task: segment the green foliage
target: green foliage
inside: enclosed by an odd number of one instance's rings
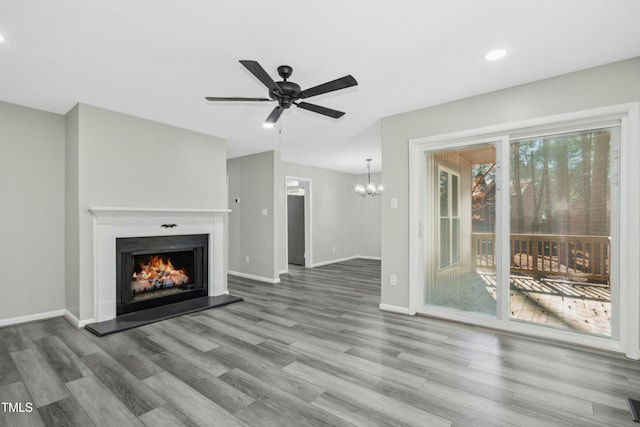
[[[609,139],[609,130],[599,130],[517,141],[512,143],[511,164],[512,225],[518,224],[522,230],[512,230],[516,232],[530,232],[553,233],[574,229],[581,234],[590,230],[591,214],[594,208],[591,203],[594,188],[604,192],[608,188],[609,162],[602,152],[608,152]],[[518,218],[514,206],[518,197],[514,197],[519,190],[523,205],[525,218]],[[598,221],[603,222],[602,216],[609,215],[599,207]],[[606,150],[596,149],[596,143],[608,145]],[[607,177],[605,182],[594,182],[594,178],[602,181],[602,177]],[[515,160],[518,160],[519,169],[516,173]]]

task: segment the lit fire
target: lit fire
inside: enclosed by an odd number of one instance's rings
[[[140,264],[141,270],[139,273],[133,272],[131,285],[133,292],[136,293],[163,288],[168,288],[182,285],[187,283],[189,279],[184,269],[176,269],[172,264],[170,258],[165,261],[160,257],[154,255],[147,264]]]

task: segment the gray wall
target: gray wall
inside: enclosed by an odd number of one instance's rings
[[[77,104],[66,116],[65,168],[65,266],[65,277],[66,309],[79,319],[80,312],[80,262],[79,193],[79,108]]]
[[[381,226],[382,200],[381,196],[372,197],[366,196],[367,197],[355,196],[355,203],[353,223],[354,230],[354,249],[357,255],[372,257],[381,257]],[[383,184],[382,179],[382,173],[371,173],[371,180],[375,185]],[[356,181],[363,184],[367,183],[367,174],[356,175]]]
[[[408,140],[458,131],[611,105],[640,100],[640,57],[634,59],[560,76],[478,96],[385,118],[382,121],[383,176],[386,189],[382,202],[382,280],[381,303],[408,308],[408,164]],[[389,287],[389,274],[397,274],[397,287]],[[390,198],[398,198],[398,209],[389,209]]]
[[[282,161],[281,172],[277,186],[279,203],[284,207],[285,182],[286,176],[310,179],[312,183],[311,193],[312,207],[312,239],[313,263],[316,264],[356,256],[380,257],[380,220],[381,202],[380,197],[370,198],[363,198],[355,194],[354,190],[356,183],[366,183],[366,175],[358,175]],[[279,230],[282,237],[280,251],[280,270],[287,270],[287,264],[285,253],[284,237],[286,232],[286,216],[281,216]],[[380,184],[381,174],[372,174],[372,181]]]
[[[380,257],[380,220],[381,198],[361,198],[354,193],[356,183],[366,183],[366,175],[358,175],[281,161],[279,151],[271,151],[253,155],[229,159],[227,165],[229,176],[229,207],[233,210],[230,216],[229,247],[229,270],[270,280],[278,280],[279,272],[287,270],[286,243],[285,177],[292,176],[311,180],[312,216],[312,241],[313,263],[317,264],[357,256]],[[378,184],[381,179],[381,174],[372,174],[372,180]],[[261,209],[267,207],[269,213],[268,217],[261,217]],[[234,203],[236,196],[242,200],[239,205]],[[250,258],[250,263],[244,262],[247,254]]]
[[[0,305],[0,319],[4,319],[64,309],[65,305],[65,274],[64,241],[65,218],[64,214],[65,174],[65,122],[63,116],[0,102],[0,270],[2,274]]]
[[[276,246],[275,219],[278,214],[275,210],[274,195],[274,188],[276,172],[276,160],[279,160],[279,153],[271,151],[227,160],[227,167],[229,178],[229,207],[232,211],[229,217],[229,270],[272,280],[278,279],[278,273],[276,267]],[[267,209],[267,216],[262,216],[262,209]],[[235,198],[240,198],[240,204],[235,204]],[[248,255],[249,263],[245,262]]]
[[[79,313],[74,313],[81,321],[93,317],[93,228],[92,217],[88,210],[92,206],[156,208],[207,209],[223,209],[227,208],[226,189],[226,143],[218,138],[87,105],[81,104],[67,115],[67,131],[73,133],[77,129],[78,137],[68,136],[67,159],[72,159],[77,154],[77,165],[68,165],[69,170],[77,168],[78,199],[76,203],[74,194],[67,194],[69,208],[76,209],[77,204],[78,228],[66,230],[68,239],[67,254],[78,253],[79,271],[76,279],[75,272],[68,275],[67,289],[71,300],[78,294]],[[67,190],[72,191],[76,185],[74,172],[67,172]],[[76,212],[67,212],[67,223],[74,225]],[[77,150],[74,145],[77,139]]]

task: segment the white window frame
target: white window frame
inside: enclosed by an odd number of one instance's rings
[[[422,314],[545,338],[623,353],[630,359],[640,360],[640,312],[637,308],[640,304],[640,286],[638,282],[640,275],[640,222],[637,217],[640,210],[640,195],[637,188],[640,183],[640,168],[636,167],[640,160],[640,101],[569,113],[409,140],[409,314]],[[503,286],[496,317],[464,312],[424,305],[424,156],[425,152],[461,147],[476,143],[501,141],[497,146],[497,201],[501,207],[496,214],[496,228],[504,231],[498,248],[508,248],[508,225],[509,211],[508,200],[501,202],[501,183],[508,183],[509,170],[500,166],[509,164],[509,150],[499,148],[508,146],[509,140],[565,132],[613,126],[620,128],[618,177],[620,198],[617,212],[612,211],[612,218],[617,217],[619,226],[617,233],[625,239],[619,238],[616,247],[612,249],[617,257],[617,281],[620,285],[617,319],[618,335],[610,338],[510,321],[508,313],[508,286]],[[509,274],[508,263],[503,262],[498,278]],[[501,260],[504,255],[497,253]]]
[[[460,184],[461,182],[459,173],[441,164],[438,164],[438,178],[443,171],[448,174],[447,184],[447,196],[448,194],[447,203],[448,203],[447,210],[448,216],[444,217],[440,215],[439,219],[447,218],[449,221],[449,262],[446,266],[442,266],[440,256],[438,262],[439,270],[444,270],[455,266],[461,262],[460,253],[460,242],[458,242],[458,260],[453,263],[453,220],[457,218],[460,225]],[[452,184],[451,176],[456,176],[458,180],[458,185],[456,197],[458,201],[458,215],[454,217],[452,207],[453,203]],[[442,241],[442,237],[439,233],[438,239],[439,247],[441,247]],[[441,212],[440,207],[440,198],[438,198],[438,212]]]

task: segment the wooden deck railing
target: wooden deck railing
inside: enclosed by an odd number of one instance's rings
[[[514,234],[510,235],[510,266],[511,272],[520,272],[536,278],[543,276],[578,277],[608,283],[610,268],[610,237],[604,236],[541,234]],[[496,267],[495,248],[495,233],[472,233],[473,253],[477,267],[492,268]]]

